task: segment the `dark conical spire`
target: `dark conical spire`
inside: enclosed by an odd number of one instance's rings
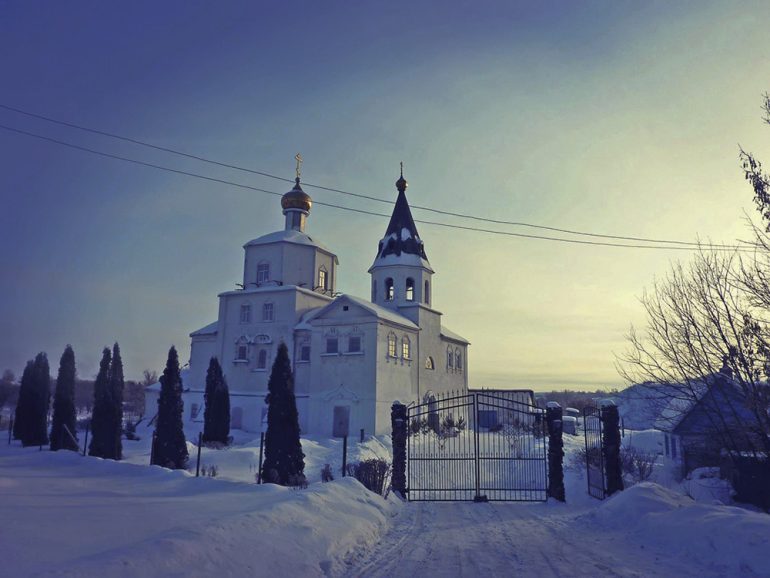
[[[393,254],[399,256],[404,253],[417,255],[427,260],[423,243],[420,238],[405,194],[408,183],[403,176],[403,163],[401,163],[401,175],[396,184],[398,195],[390,221],[384,237],[379,243],[378,258]]]

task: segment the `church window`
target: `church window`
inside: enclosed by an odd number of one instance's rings
[[[385,301],[392,301],[394,298],[394,283],[392,278],[387,278],[385,281]]]
[[[356,335],[350,335],[348,341],[348,353],[357,353],[361,352],[361,337]]]
[[[462,356],[459,349],[458,348],[455,352],[455,365],[456,369],[461,370],[463,366],[462,361]]]
[[[265,262],[260,262],[257,266],[257,277],[256,281],[258,285],[265,283],[269,281],[270,275],[270,268],[269,263]]]
[[[257,369],[267,369],[267,349],[260,349],[257,359]]]
[[[428,356],[425,361],[425,368],[429,370],[433,370],[435,369],[435,365],[434,360],[431,356]]]
[[[402,340],[402,355],[403,359],[407,359],[407,360],[411,359],[411,344],[409,338],[405,335]]]
[[[318,272],[318,287],[325,292],[328,288],[327,283],[327,271],[323,265]]]
[[[246,361],[248,358],[248,348],[247,344],[243,343],[238,343],[236,351],[236,360],[241,361]]]
[[[377,298],[377,284],[375,280],[372,280],[372,302],[376,304]]]
[[[414,279],[410,278],[406,278],[406,292],[405,297],[407,301],[414,301],[414,297],[415,285]]]
[[[450,347],[447,350],[447,367],[450,369],[454,368],[453,367],[453,353]]]
[[[274,320],[274,307],[273,303],[268,302],[268,303],[263,304],[263,311],[262,320],[266,322],[270,322]]]
[[[251,323],[251,304],[243,304],[240,308],[240,323]]]
[[[424,301],[426,305],[430,305],[430,282],[426,280],[424,284]]]
[[[393,333],[388,334],[388,356],[393,358],[397,357],[396,347],[397,343],[396,335]]]
[[[337,354],[339,351],[339,343],[337,337],[328,337],[326,340],[326,354]]]
[[[299,361],[306,362],[310,362],[310,353],[311,351],[309,343],[305,342],[300,345],[299,354]]]

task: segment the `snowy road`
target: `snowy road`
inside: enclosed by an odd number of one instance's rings
[[[418,502],[405,505],[391,530],[374,550],[351,562],[346,577],[390,577],[436,576],[501,577],[521,576],[554,577],[606,576],[642,577],[655,576],[724,576],[719,572],[692,566],[670,552],[654,552],[606,531],[589,528],[574,511],[555,504],[473,503],[442,503]]]

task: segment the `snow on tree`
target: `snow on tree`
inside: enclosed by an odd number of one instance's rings
[[[91,424],[92,439],[89,448],[89,455],[104,458],[114,458],[114,450],[111,446],[112,416],[113,412],[110,397],[110,378],[111,352],[109,348],[105,347],[97,376],[94,385],[94,400]]]
[[[176,469],[182,469],[187,466],[188,454],[183,428],[183,412],[182,385],[177,352],[173,345],[169,351],[166,367],[160,379],[161,387],[158,402],[158,412],[155,432],[156,436],[153,454],[153,464]]]
[[[226,444],[228,440],[230,427],[230,407],[229,390],[221,366],[216,357],[212,357],[207,373],[205,393],[204,428],[202,440],[206,442],[217,442]]]
[[[300,441],[300,432],[292,372],[287,347],[282,342],[278,348],[276,359],[273,365],[268,385],[269,392],[265,399],[268,406],[268,425],[265,440],[265,457],[262,476],[266,482],[284,485],[301,485],[305,483],[304,468],[304,455]]]
[[[74,401],[76,372],[74,351],[68,344],[61,357],[54,395],[52,424],[50,438],[50,449],[54,451],[62,449],[78,451],[79,447],[77,441],[71,437],[76,435],[76,413]]]
[[[116,342],[113,347],[110,371],[109,388],[111,405],[110,440],[110,448],[113,459],[122,460],[123,405],[124,383],[123,365],[118,343]]]

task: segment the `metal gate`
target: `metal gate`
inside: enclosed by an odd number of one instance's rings
[[[547,500],[547,437],[543,410],[515,398],[525,392],[499,392],[495,391],[431,396],[407,408],[408,437],[407,444],[407,496],[410,501],[542,501]]]
[[[598,499],[604,499],[606,495],[606,482],[604,458],[602,447],[602,422],[600,409],[595,407],[585,407],[582,413],[586,448],[585,460],[587,473],[588,493]]]

